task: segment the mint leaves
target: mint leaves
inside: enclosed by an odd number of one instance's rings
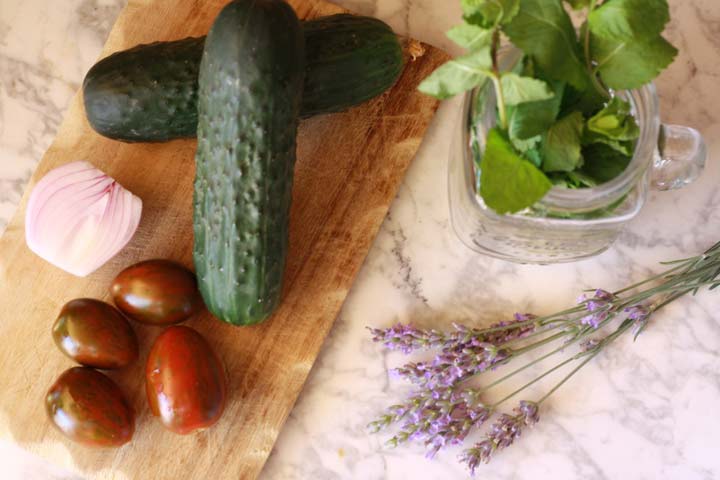
[[[669,20],[669,8],[666,0],[608,0],[588,15],[590,55],[596,64],[595,70],[607,86],[614,89],[631,89],[638,88],[651,81],[672,62],[677,53],[676,49],[660,35]]]
[[[567,3],[575,10],[580,10],[586,8],[590,6],[590,0],[566,0]]]
[[[553,92],[553,96],[546,100],[529,102],[518,105],[509,111],[509,135],[514,140],[526,140],[544,133],[555,121],[560,111],[561,104],[565,91],[565,83],[557,81],[548,82],[550,88]]]
[[[588,14],[588,22],[591,30],[594,34],[604,38],[631,41],[660,36],[670,18],[667,0],[610,0]]]
[[[563,8],[561,0],[520,0],[520,10],[510,23],[504,28],[504,32],[516,46],[532,58],[551,78],[567,82],[579,89],[585,88],[589,82],[576,33],[569,16]]]
[[[543,170],[547,172],[563,171],[570,172],[581,166],[582,162],[581,147],[582,134],[585,121],[581,112],[574,112],[560,120],[551,127],[543,137],[542,146],[542,152],[544,159],[543,165]]]
[[[485,47],[469,54],[452,60],[440,67],[422,82],[418,88],[422,92],[440,99],[446,99],[479,85],[489,77],[493,75],[492,68],[492,61],[489,48]]]
[[[490,47],[493,31],[470,24],[461,24],[451,29],[447,33],[448,38],[460,46],[469,50],[477,50],[483,47]]]
[[[612,180],[624,171],[631,159],[629,155],[624,155],[616,150],[602,144],[593,144],[583,148],[583,156],[589,160],[583,165],[581,172],[594,180],[598,184]]]
[[[634,118],[631,114],[631,107],[629,103],[620,99],[619,97],[613,97],[608,105],[588,120],[587,125],[589,131],[596,133],[614,140],[631,140],[635,139],[639,136],[640,130]]]
[[[548,84],[541,80],[529,77],[525,77],[512,73],[503,73],[501,76],[501,84],[505,102],[506,105],[517,105],[528,102],[532,102],[549,99],[554,97],[554,93]]]
[[[518,13],[520,0],[462,0],[461,3],[463,8],[464,18],[467,23],[489,28],[508,22]]]
[[[480,165],[480,193],[486,205],[501,214],[517,212],[532,205],[543,197],[552,186],[548,178],[536,167],[515,153],[512,146],[499,129],[495,128],[488,131],[485,150]]]
[[[610,93],[639,88],[652,80],[673,61],[678,51],[661,36],[669,18],[668,0],[461,0],[465,22],[446,33],[450,39],[467,50],[466,54],[443,65],[422,82],[418,89],[442,100],[474,88],[483,87],[486,93],[494,93],[496,102],[488,101],[482,106],[496,109],[497,125],[488,132],[483,152],[481,142],[473,140],[472,152],[479,160],[479,192],[487,206],[499,213],[515,213],[532,206],[554,185],[569,188],[584,188],[597,186],[620,175],[630,162],[641,130],[624,95],[615,96]],[[501,70],[500,47],[504,38],[524,53],[521,62],[505,71]],[[568,13],[570,8],[587,14],[578,35]],[[479,118],[488,119],[487,112],[478,112]]]
[[[623,41],[615,39],[610,39],[591,34],[591,52],[597,63],[596,69],[605,84],[611,88],[621,90],[638,88],[651,81],[672,62],[678,51],[661,36],[634,41],[628,40]]]

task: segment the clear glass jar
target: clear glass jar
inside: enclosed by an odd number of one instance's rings
[[[499,215],[487,207],[478,193],[479,170],[478,165],[485,147],[485,135],[497,123],[495,98],[491,83],[487,83],[466,94],[450,157],[449,170],[449,193],[452,225],[459,238],[470,248],[480,253],[519,263],[557,263],[574,261],[601,253],[614,242],[626,224],[638,214],[646,200],[649,189],[666,190],[680,188],[694,181],[703,170],[706,154],[705,144],[699,132],[688,127],[660,124],[657,89],[651,84],[637,90],[617,93],[630,103],[641,131],[633,158],[624,172],[613,180],[593,188],[575,189],[554,186],[544,198],[531,208],[515,214]]]

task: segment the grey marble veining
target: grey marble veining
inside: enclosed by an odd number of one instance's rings
[[[403,355],[386,353],[370,341],[365,326],[383,327],[401,321],[447,329],[454,320],[482,326],[507,317],[515,311],[549,313],[571,305],[584,287],[618,288],[660,270],[659,261],[698,253],[720,238],[720,94],[720,3],[715,0],[670,0],[673,20],[666,33],[682,53],[658,82],[664,122],[692,125],[702,131],[709,146],[709,166],[699,181],[679,192],[652,193],[644,210],[609,251],[593,259],[560,266],[520,266],[473,254],[456,239],[449,222],[446,186],[446,163],[459,106],[458,99],[442,104],[301,395],[260,478],[267,480],[322,479],[451,479],[468,477],[455,458],[460,449],[449,449],[430,462],[419,445],[386,450],[383,435],[368,435],[364,426],[386,406],[399,401],[410,388],[387,375],[387,369],[402,364]],[[660,312],[637,342],[621,339],[543,405],[540,423],[512,447],[481,468],[478,478],[508,479],[720,479],[720,413],[720,318],[718,293],[705,293],[679,301]],[[72,95],[99,51],[123,0],[65,0],[62,7],[47,0],[1,0],[0,5],[0,226],[7,222],[21,196],[26,181],[49,144]],[[398,31],[456,52],[444,34],[460,17],[459,2],[448,0],[344,0],[336,2],[359,13],[378,16]],[[16,461],[18,478],[51,478],[46,465],[11,454],[0,445],[0,456]]]
[[[122,0],[66,0],[59,2],[44,0],[15,1],[6,0],[0,3],[0,231],[2,231],[14,212],[27,182],[52,140],[72,97],[79,87],[85,73],[98,56],[117,15],[126,2]]]

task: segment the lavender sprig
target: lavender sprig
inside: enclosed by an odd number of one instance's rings
[[[529,401],[520,401],[519,406],[515,408],[515,415],[501,414],[497,421],[493,425],[483,440],[471,448],[464,451],[460,458],[461,462],[466,463],[473,476],[480,463],[488,463],[495,451],[506,448],[512,444],[521,434],[525,427],[531,427],[539,421],[538,408],[537,403]]]
[[[512,336],[520,336],[531,332],[536,327],[531,323],[536,316],[529,314],[522,314],[516,313],[513,321],[501,321],[486,329],[470,329],[460,324],[453,324],[455,331],[447,333],[431,329],[432,330],[421,329],[411,325],[400,323],[385,329],[369,328],[375,342],[381,343],[390,350],[397,350],[407,354],[417,350],[433,348],[443,348],[447,346],[454,346],[487,343],[498,345]]]
[[[513,320],[498,323],[483,329],[455,325],[452,332],[420,329],[409,325],[399,324],[387,329],[370,329],[375,342],[383,343],[388,349],[409,353],[422,349],[439,350],[432,361],[411,362],[393,371],[396,375],[417,385],[418,390],[403,403],[392,407],[369,427],[373,432],[398,424],[399,432],[387,442],[392,446],[415,440],[423,441],[431,458],[446,445],[460,445],[473,429],[479,428],[493,416],[499,406],[566,365],[577,364],[570,372],[535,402],[523,400],[512,415],[501,413],[483,440],[465,451],[460,457],[473,473],[480,463],[486,463],[498,451],[512,444],[526,427],[537,424],[539,406],[592,359],[627,331],[631,331],[635,339],[648,326],[650,318],[657,310],[688,293],[694,294],[702,287],[713,289],[720,286],[720,241],[702,255],[669,263],[674,267],[660,274],[615,292],[598,289],[578,299],[578,305],[542,318],[527,314],[516,314]],[[524,370],[570,349],[574,344],[578,347],[577,351],[494,403],[487,403],[488,392]],[[510,371],[499,379],[480,388],[469,388],[465,383],[491,369],[502,368],[511,362],[514,366],[525,354],[556,342],[560,344],[553,350]],[[593,335],[601,330],[605,333]]]
[[[370,431],[377,432],[396,422],[401,422],[400,431],[386,443],[393,447],[411,440],[419,440],[424,442],[427,448],[427,456],[431,458],[442,448],[448,445],[460,445],[473,427],[478,427],[491,416],[492,411],[479,400],[479,391],[467,388],[442,388],[418,392],[402,404],[391,406],[384,415],[369,425]]]

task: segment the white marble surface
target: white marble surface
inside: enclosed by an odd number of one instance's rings
[[[442,105],[420,152],[413,163],[379,235],[263,473],[264,480],[324,479],[431,479],[466,478],[455,458],[458,450],[443,452],[433,462],[425,459],[420,447],[385,450],[382,436],[368,436],[364,425],[386,406],[400,399],[407,386],[387,377],[386,367],[400,365],[400,355],[386,355],[370,341],[365,326],[388,326],[397,321],[414,321],[441,328],[458,319],[482,326],[521,310],[548,313],[571,304],[582,288],[600,286],[614,289],[658,270],[657,262],[701,251],[720,238],[720,94],[720,3],[715,0],[671,0],[673,20],[667,33],[682,53],[658,83],[665,121],[698,127],[709,145],[709,165],[702,179],[684,191],[652,194],[647,206],[612,249],[596,258],[563,266],[519,266],[472,254],[455,237],[449,224],[445,177],[447,156],[458,107],[457,99]],[[481,468],[479,478],[510,479],[720,479],[720,336],[719,293],[702,293],[698,297],[682,299],[659,314],[637,343],[621,341],[599,357],[543,406],[540,423],[515,445]],[[124,0],[0,0],[0,226],[5,225],[13,212],[27,180],[53,136],[71,97],[97,54]],[[451,45],[442,34],[460,17],[455,0],[345,0],[337,2],[360,13],[379,16],[399,31],[447,48]],[[51,467],[0,444],[3,479],[68,478]]]

